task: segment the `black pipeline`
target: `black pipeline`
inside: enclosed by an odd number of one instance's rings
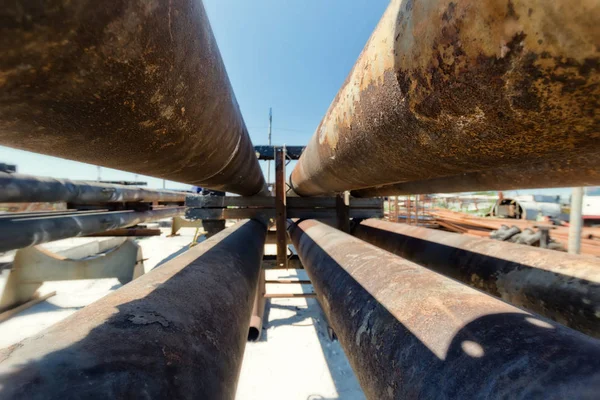
[[[181,0],[159,1],[34,0],[25,2],[0,1],[0,127],[0,144],[45,154],[249,196],[262,192],[265,182],[203,5],[200,0]]]
[[[515,305],[535,312],[590,335],[600,336],[600,320],[597,315],[597,308],[600,303],[600,261],[595,257],[574,255],[506,242],[475,238],[453,233],[376,220],[367,220],[353,227],[352,234],[360,239],[421,265],[497,296]]]
[[[183,203],[189,193],[166,190],[150,189],[125,185],[111,184],[89,181],[82,181],[6,173],[0,172],[0,203],[33,202],[62,202],[80,204],[149,202],[172,203]]]
[[[338,337],[368,399],[513,398],[594,398],[600,390],[600,341],[522,310],[449,278],[443,276],[314,220],[307,220],[289,227],[293,243],[310,277],[322,307]]]
[[[79,236],[83,236],[136,225],[140,223],[183,215],[186,207],[171,207],[139,212],[133,211],[98,212],[86,212],[56,215],[34,216],[7,215],[0,218],[0,252],[36,245],[62,239]]]
[[[0,397],[4,399],[115,398],[196,399],[234,399],[259,273],[267,227],[256,220],[245,220],[201,243],[185,253],[103,298],[37,335],[0,352]]]

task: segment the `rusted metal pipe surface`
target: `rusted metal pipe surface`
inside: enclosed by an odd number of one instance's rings
[[[172,207],[141,212],[131,211],[124,211],[89,213],[75,213],[71,215],[63,215],[53,216],[4,218],[0,219],[0,252],[31,246],[72,237],[83,236],[136,225],[140,223],[183,215],[186,207]]]
[[[266,231],[266,227],[258,221],[246,220],[195,246],[190,250],[33,337],[0,351],[0,397],[4,399],[158,398],[169,399],[234,399],[246,340],[250,314],[257,284]]]
[[[248,332],[248,341],[252,341],[254,342],[259,340],[262,334],[263,321],[266,303],[265,293],[266,295],[266,285],[265,272],[261,267],[256,294],[253,305]]]
[[[421,399],[578,398],[593,399],[600,389],[600,341],[522,310],[493,297],[313,220],[307,220],[290,226],[292,240],[315,288],[319,301],[347,356],[367,397],[371,399]]]
[[[596,109],[600,90],[598,69],[600,32],[597,28],[600,6],[597,0],[582,0],[574,7],[569,0],[546,1],[536,0],[515,1],[505,0],[392,0],[346,81],[334,100],[292,173],[291,183],[296,194],[307,196],[358,189],[391,183],[430,179],[534,161],[550,160],[567,152],[596,152],[600,149],[599,118]]]
[[[0,203],[33,202],[63,202],[81,204],[139,202],[162,202],[183,203],[189,193],[165,190],[151,189],[125,185],[108,184],[89,181],[77,181],[66,179],[57,179],[49,177],[41,177],[19,174],[0,173]]]
[[[253,196],[265,188],[265,182],[201,0],[144,1],[100,1],[34,0],[29,2],[0,1],[0,141],[2,145],[225,191]]]
[[[441,193],[456,193],[474,191],[499,190],[516,190],[530,188],[544,188],[578,186],[593,186],[600,185],[600,152],[590,154],[570,154],[565,158],[558,158],[542,162],[528,163],[511,166],[500,166],[488,170],[473,172],[421,181],[412,181],[374,187],[353,191],[351,195],[359,197],[395,196],[399,195]]]
[[[545,249],[494,240],[474,238],[454,233],[375,220],[366,220],[354,227],[352,233],[356,237],[416,263],[485,291],[517,306],[533,311],[592,336],[600,337],[600,259],[589,256],[576,256]]]

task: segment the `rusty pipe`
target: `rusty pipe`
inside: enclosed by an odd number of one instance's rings
[[[246,220],[197,245],[180,256],[155,269],[44,331],[0,352],[0,397],[5,399],[112,398],[139,398],[234,399],[246,340],[249,319],[257,284],[264,243],[266,228],[260,221]]]
[[[0,219],[0,252],[37,245],[49,242],[68,238],[88,235],[136,225],[141,223],[183,215],[186,207],[168,207],[145,211],[132,211],[134,210],[107,212],[77,212],[69,214],[39,216],[35,215],[29,217],[16,214],[14,217],[10,216]]]
[[[0,172],[0,203],[33,202],[63,202],[79,204],[150,202],[183,203],[189,193],[165,190],[151,189],[125,185],[111,184],[89,181],[80,181],[47,177],[40,177],[28,175],[4,173]]]
[[[266,295],[266,284],[265,271],[261,268],[256,294],[253,305],[248,333],[248,340],[254,342],[259,340],[262,334],[263,321],[266,302],[265,293]]]
[[[392,253],[496,296],[517,306],[538,313],[570,327],[600,338],[600,264],[597,258],[589,256],[575,256],[564,253],[506,242],[475,238],[448,232],[375,220],[366,220],[353,227],[352,234],[358,238]]]
[[[600,95],[599,56],[600,31],[597,27],[600,5],[596,0],[583,0],[574,8],[569,0],[548,2],[540,0],[509,1],[503,0],[392,0],[389,6],[302,155],[291,176],[291,184],[295,192],[305,197],[401,182],[420,181],[530,162],[550,160],[566,153],[599,152],[600,146],[597,100]]]
[[[0,54],[0,144],[16,148],[244,195],[254,195],[265,188],[264,179],[201,0],[146,1],[142,0],[101,2],[95,1],[36,0],[26,2],[0,1]]]
[[[368,399],[392,399],[415,398],[423,399],[456,398],[594,398],[600,389],[600,341],[522,310],[486,294],[399,257],[314,220],[307,220],[289,227],[294,245],[317,293],[317,297],[349,360]]]
[[[452,193],[492,190],[511,190],[576,186],[593,186],[600,185],[600,171],[597,167],[600,163],[600,152],[591,154],[569,154],[564,160],[559,158],[537,163],[529,163],[512,166],[501,166],[483,171],[479,171],[421,181],[412,181],[392,184],[352,191],[352,195],[356,197],[366,197],[391,196],[413,194]]]

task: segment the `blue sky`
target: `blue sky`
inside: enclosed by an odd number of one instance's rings
[[[349,72],[390,0],[355,0],[351,2],[340,0],[204,0],[211,24],[244,118],[254,144],[267,144],[268,107],[273,107],[273,144],[303,145],[307,143]],[[76,179],[96,179],[98,169],[94,166],[0,147],[0,162],[17,164],[20,173]],[[102,178],[109,180],[132,180],[137,177],[131,173],[102,168]],[[139,175],[136,179],[147,180],[150,187],[161,187],[163,181]],[[167,188],[185,188],[189,186],[168,182]]]

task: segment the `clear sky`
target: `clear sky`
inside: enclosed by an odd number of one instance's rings
[[[267,144],[268,107],[273,107],[273,144],[306,145],[349,72],[390,0],[264,0],[204,0],[211,24],[239,104],[254,144]],[[76,179],[97,179],[97,167],[7,148],[0,146],[0,162],[17,164],[20,173]],[[106,180],[132,180],[137,177],[131,173],[102,168],[101,177]],[[150,187],[162,187],[162,180],[141,176],[136,179],[148,181]],[[186,188],[189,186],[168,182],[168,188]]]

